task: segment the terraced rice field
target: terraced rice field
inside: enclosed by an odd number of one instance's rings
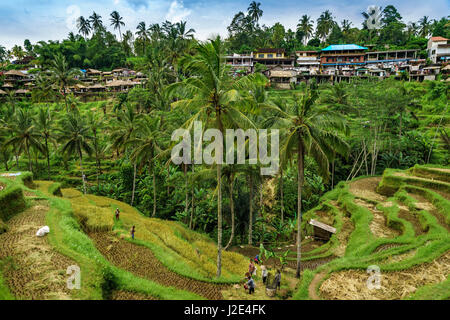
[[[223,298],[220,290],[228,289],[228,286],[209,283],[198,281],[181,276],[167,269],[154,255],[150,250],[142,246],[136,245],[126,240],[119,239],[112,234],[104,233],[90,233],[89,236],[93,239],[98,250],[112,263],[119,268],[129,271],[138,276],[144,278],[149,279],[168,287],[175,287],[179,289],[190,291],[202,296],[210,300],[218,300]]]
[[[321,207],[306,214],[306,219],[313,218],[325,222],[322,216],[324,207],[334,209],[334,216],[338,218],[335,225],[340,230],[330,241],[335,244],[327,247],[327,251],[343,258],[334,259],[304,276],[294,298],[302,299],[351,300],[369,300],[376,299],[391,300],[427,297],[435,299],[450,299],[450,169],[417,166],[407,171],[387,170],[382,177],[363,178],[347,183],[342,183],[334,190],[325,196]],[[369,289],[367,282],[369,278],[366,268],[374,265],[380,268],[381,287],[377,289]]]

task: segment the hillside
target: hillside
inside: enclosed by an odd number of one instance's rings
[[[247,268],[247,259],[260,251],[257,247],[241,246],[223,254],[223,277],[215,279],[215,243],[206,236],[190,230],[175,222],[145,217],[134,208],[122,202],[93,195],[85,195],[74,189],[61,189],[61,184],[48,181],[32,181],[28,173],[14,177],[0,177],[3,230],[0,239],[0,299],[268,299],[262,289],[253,298],[234,288]],[[299,283],[293,276],[296,265],[294,245],[271,249],[279,253],[287,251],[282,290],[276,298],[314,299],[449,299],[450,292],[450,169],[443,167],[415,166],[407,171],[387,169],[382,177],[359,178],[349,182],[343,182],[323,197],[319,206],[303,215],[303,229],[306,237],[302,244],[302,275]],[[329,242],[324,243],[310,238],[313,233],[308,222],[312,218],[333,226],[338,230]],[[66,286],[66,268],[71,265],[81,266],[82,289],[70,291]],[[379,266],[381,274],[381,289],[368,290],[368,266]],[[33,234],[44,225],[50,226],[51,233],[47,237],[38,238]],[[272,257],[265,261],[271,269],[280,267],[281,262]],[[130,239],[129,230],[136,225],[136,240]],[[121,210],[120,220],[115,222],[114,213],[117,207]]]

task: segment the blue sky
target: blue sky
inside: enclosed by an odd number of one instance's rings
[[[81,15],[87,17],[94,11],[101,15],[104,23],[109,24],[109,13],[116,9],[124,18],[125,28],[134,31],[139,21],[144,21],[148,24],[168,20],[175,22],[181,20],[188,20],[188,26],[196,30],[196,36],[203,40],[214,34],[226,35],[226,28],[237,11],[245,11],[251,1],[225,0],[37,0],[0,0],[0,45],[10,48],[15,44],[23,45],[23,40],[29,38],[33,44],[40,40],[59,40],[65,38],[70,31],[77,31],[74,22],[75,18]],[[389,0],[385,1],[367,0],[259,0],[264,14],[260,22],[269,26],[279,21],[288,28],[294,29],[300,17],[304,14],[308,14],[315,20],[325,9],[330,9],[338,22],[348,18],[359,27],[362,21],[361,12],[366,10],[369,5],[378,5],[383,7],[390,4],[395,5],[399,10],[406,22],[419,20],[422,16],[427,15],[433,18],[439,18],[450,14],[450,0]]]

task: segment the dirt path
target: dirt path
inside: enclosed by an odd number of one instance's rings
[[[373,201],[382,202],[387,200],[387,198],[381,195],[376,191],[378,186],[381,181],[382,177],[375,177],[371,178],[362,179],[349,183],[349,189],[352,194],[357,197],[368,199]]]
[[[32,207],[17,215],[8,221],[9,231],[0,236],[0,260],[2,260],[2,270],[7,284],[11,291],[17,298],[24,299],[70,299],[70,292],[67,288],[66,282],[67,278],[66,273],[67,267],[75,264],[73,261],[54,250],[48,242],[47,237],[39,238],[34,235],[38,229],[45,225],[45,217],[49,208],[46,201],[35,201]]]
[[[316,290],[319,284],[323,279],[326,275],[326,272],[322,272],[315,275],[308,288],[309,296],[314,300],[321,300],[321,299],[318,295]]]
[[[105,258],[118,267],[128,271],[140,277],[154,281],[164,286],[177,288],[195,293],[204,297],[210,300],[218,300],[223,299],[221,291],[228,288],[228,285],[220,285],[203,282],[184,277],[166,268],[154,255],[151,250],[142,246],[136,245],[128,241],[119,239],[107,233],[92,233],[88,235],[93,239],[97,248]]]

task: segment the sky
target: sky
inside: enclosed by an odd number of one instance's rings
[[[188,27],[196,29],[196,38],[205,40],[214,35],[219,34],[223,36],[227,35],[226,28],[230,23],[234,15],[240,11],[246,11],[251,0],[244,1],[232,0],[0,0],[0,45],[9,49],[16,44],[23,45],[23,40],[28,39],[33,43],[42,40],[61,40],[67,37],[69,32],[77,33],[75,20],[81,15],[89,18],[93,11],[102,16],[103,23],[109,26],[109,16],[112,11],[117,10],[123,18],[126,30],[136,31],[136,27],[140,21],[145,21],[147,25],[168,20],[174,23],[182,20],[188,22]],[[366,11],[370,5],[377,5],[383,7],[392,4],[397,8],[403,17],[404,22],[417,21],[425,15],[431,18],[437,19],[450,14],[450,0],[357,0],[259,0],[264,13],[259,24],[272,25],[277,22],[281,22],[286,28],[295,29],[299,19],[302,15],[307,14],[315,20],[319,17],[320,13],[328,9],[332,11],[335,20],[339,22],[345,19],[352,21],[354,25],[360,27],[363,20],[361,12]],[[108,29],[113,32],[112,27]]]

